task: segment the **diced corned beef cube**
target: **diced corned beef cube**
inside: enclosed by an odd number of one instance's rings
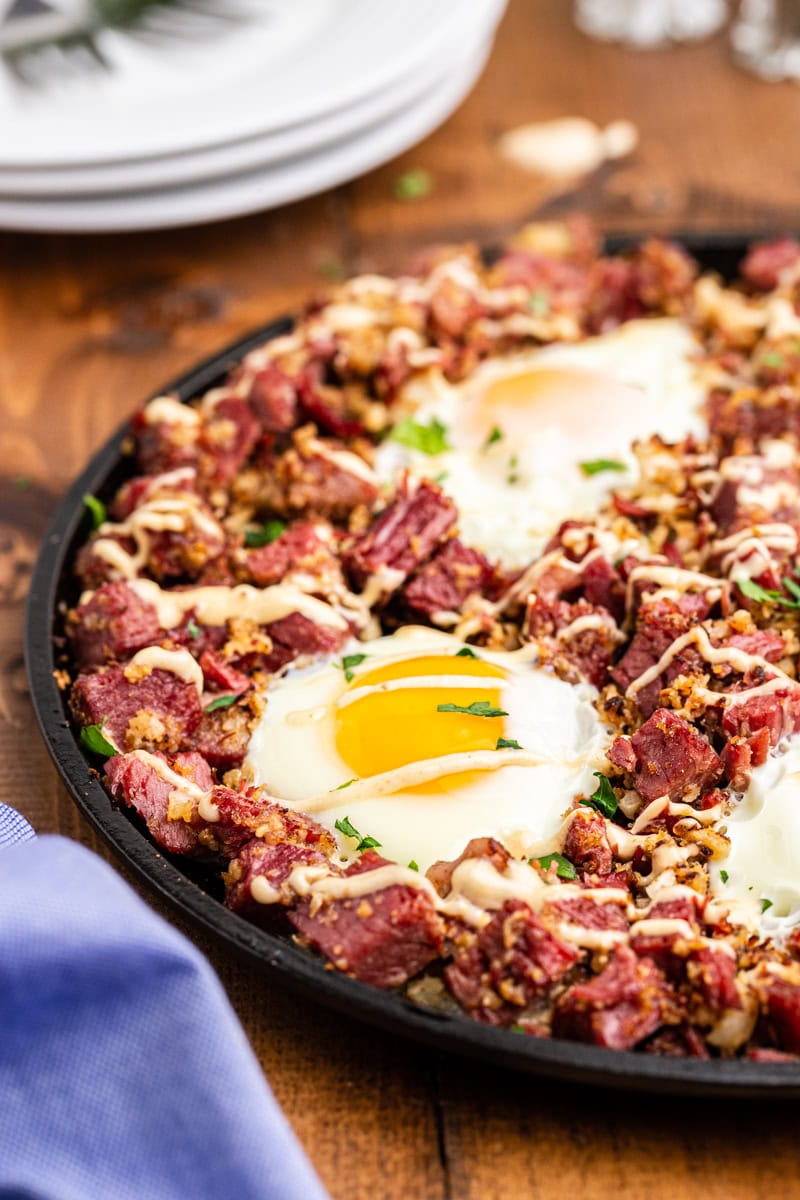
[[[687,957],[691,949],[685,933],[679,931],[638,935],[636,924],[632,931],[631,946],[640,957],[650,959],[673,980],[681,980],[685,973]],[[653,904],[648,913],[648,919],[686,922],[693,936],[698,930],[696,903],[687,897],[680,897],[673,900],[661,901]]]
[[[441,613],[459,611],[467,597],[482,590],[492,577],[492,567],[480,552],[464,546],[459,540],[454,538],[447,542],[407,585],[402,596],[411,608],[432,618]]]
[[[418,888],[401,883],[352,898],[328,902],[312,915],[310,902],[304,901],[289,913],[289,919],[304,939],[326,956],[337,969],[367,983],[386,989],[397,988],[418,973],[442,952],[442,923],[428,895]],[[385,865],[385,860],[368,850],[358,862],[347,870],[346,875],[361,874]]]
[[[620,623],[624,617],[625,601],[625,588],[619,573],[606,558],[599,556],[590,560],[583,570],[583,596],[592,606],[604,608],[610,612],[616,622]]]
[[[199,462],[201,474],[205,481],[215,486],[225,486],[230,484],[247,460],[256,445],[260,432],[259,425],[247,401],[232,394],[219,400],[202,422],[199,443]]]
[[[561,920],[584,929],[606,931],[610,930],[627,931],[629,926],[627,914],[624,906],[616,903],[600,903],[590,898],[579,897],[562,900],[558,900],[558,889],[554,889],[554,899],[547,904],[547,917],[556,916]]]
[[[754,244],[741,264],[741,273],[743,278],[756,289],[760,291],[771,291],[779,285],[781,273],[789,268],[795,267],[800,259],[800,245],[795,238],[785,237]]]
[[[195,466],[198,458],[198,443],[199,425],[180,423],[148,423],[140,412],[134,417],[133,426],[136,437],[137,462],[143,475],[155,475],[186,466]]]
[[[702,1038],[693,1026],[683,1025],[663,1030],[647,1041],[642,1048],[645,1052],[667,1057],[710,1059],[710,1055]]]
[[[299,411],[296,381],[275,362],[270,362],[258,372],[251,383],[250,402],[256,417],[266,432],[285,433],[292,429],[298,422]]]
[[[319,654],[329,654],[338,650],[350,636],[350,630],[327,625],[317,625],[304,615],[297,612],[270,624],[267,628],[276,649],[283,648],[291,654],[290,659],[299,656],[313,656]]]
[[[133,656],[139,649],[159,643],[164,636],[155,607],[140,598],[134,590],[121,582],[103,584],[88,600],[78,606],[72,619],[68,620],[67,627],[74,657],[79,667],[98,666],[112,660],[123,661]]]
[[[636,769],[636,755],[629,737],[619,736],[612,743],[607,753],[607,757],[612,764],[620,770],[631,773]]]
[[[188,743],[215,768],[222,772],[241,766],[248,749],[254,719],[247,707],[233,706],[203,712],[200,722],[188,739]]]
[[[617,646],[616,629],[607,610],[596,608],[582,598],[573,603],[563,600],[546,601],[541,595],[533,594],[529,598],[526,616],[526,632],[529,637],[551,646],[556,654],[571,664],[595,687],[602,688],[607,681],[608,670]],[[569,629],[573,624],[585,617],[600,618],[601,624],[585,628]]]
[[[707,945],[692,951],[687,961],[686,968],[692,991],[700,1003],[711,1015],[714,1020],[725,1010],[742,1008],[742,1002],[736,984],[737,965],[734,957],[723,949]]]
[[[667,794],[673,800],[680,798],[690,789],[702,791],[716,783],[723,771],[722,762],[706,738],[680,717],[670,710],[659,708],[629,741],[637,762],[633,770],[635,788],[647,802]],[[617,738],[609,755],[612,762],[623,756],[617,748]]]
[[[767,1011],[780,1049],[795,1054],[800,1054],[800,985],[794,984],[782,979],[775,979],[770,986],[767,998]]]
[[[329,854],[311,844],[284,842],[274,843],[252,838],[243,845],[237,857],[231,862],[225,876],[226,890],[226,905],[234,911],[254,917],[262,913],[266,918],[270,907],[259,903],[253,897],[251,886],[255,879],[264,878],[275,891],[280,889],[296,866],[325,864]],[[294,893],[289,893],[285,898],[287,903],[295,899]]]
[[[291,571],[303,571],[315,576],[338,569],[338,562],[328,543],[320,537],[315,524],[311,522],[299,522],[287,528],[275,541],[258,548],[242,551],[239,561],[242,575],[256,586],[265,587],[278,583]]]
[[[193,854],[198,847],[198,831],[196,819],[196,803],[190,795],[185,795],[187,821],[181,817],[169,818],[171,800],[175,808],[176,790],[174,783],[164,779],[158,770],[131,753],[112,757],[105,765],[105,774],[111,794],[129,804],[143,817],[152,836],[162,847],[172,853]],[[205,792],[212,788],[212,777],[208,764],[198,753],[177,754],[171,759],[158,755],[173,772],[186,778]]]
[[[253,685],[253,680],[227,663],[213,649],[205,649],[199,660],[206,684],[210,690],[219,692],[229,695],[241,695]]]
[[[255,470],[247,473],[233,484],[234,495],[242,501],[289,518],[299,515],[324,517],[334,521],[346,520],[354,509],[360,506],[372,507],[378,495],[377,479],[365,460],[336,441],[316,437],[313,427],[309,426],[295,431],[292,435],[293,446],[281,454],[268,453],[260,459]]]
[[[771,747],[776,746],[783,737],[800,730],[800,687],[787,683],[786,690],[758,695],[739,703],[731,704],[725,713],[722,724],[725,736],[750,738],[761,731],[766,729]]]
[[[298,383],[300,403],[305,417],[326,432],[342,438],[353,437],[364,433],[364,426],[361,420],[348,412],[346,393],[339,387],[324,385],[319,378],[319,372],[307,369],[300,375]]]
[[[431,556],[438,545],[446,539],[456,525],[457,513],[455,504],[431,481],[424,479],[414,488],[404,481],[395,500],[381,514],[369,529],[344,555],[344,561],[359,583],[365,583],[374,573],[386,568],[399,574],[398,584]]]
[[[123,666],[112,666],[90,674],[79,675],[73,686],[69,704],[77,720],[84,725],[104,723],[104,731],[122,752],[139,748],[172,753],[182,748],[200,723],[202,711],[196,687],[169,671],[156,669],[141,677],[127,678]]]
[[[726,779],[730,787],[737,791],[744,791],[748,784],[751,768],[765,763],[770,747],[770,735],[767,727],[763,727],[747,739],[733,738],[723,747],[722,758]]]
[[[493,286],[505,287],[524,286],[532,293],[542,295],[546,312],[550,308],[557,310],[573,309],[582,303],[586,295],[588,280],[585,268],[567,260],[535,252],[513,249],[497,261],[492,268]]]
[[[761,656],[770,662],[778,662],[786,652],[786,643],[782,634],[776,630],[764,629],[757,629],[749,633],[735,633],[725,638],[725,644],[742,650],[749,654]]]
[[[458,1001],[475,1019],[492,1024],[509,1023],[515,1019],[515,1012],[545,992],[577,962],[580,952],[550,933],[528,905],[518,900],[508,900],[479,934],[475,946],[458,955],[444,973],[447,986]]]
[[[623,691],[658,662],[673,642],[708,614],[709,606],[704,597],[686,594],[675,600],[665,599],[642,604],[638,616],[638,628],[624,655],[610,672],[611,677]],[[688,647],[676,656],[660,676],[636,692],[635,701],[644,716],[650,716],[658,705],[660,691],[680,674],[690,673],[702,666],[695,649]]]
[[[631,1049],[665,1023],[671,1023],[673,1008],[671,993],[663,975],[651,960],[640,958],[626,945],[617,948],[605,969],[600,974],[586,982],[573,985],[556,1001],[553,1020],[553,1031],[555,1036],[593,1043],[613,1049]]]
[[[606,822],[599,813],[586,809],[576,811],[565,835],[563,853],[575,866],[579,871],[604,874],[610,871],[613,860],[613,855],[607,839]]]

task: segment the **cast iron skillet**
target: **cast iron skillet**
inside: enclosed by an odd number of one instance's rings
[[[610,1050],[562,1040],[542,1040],[478,1024],[463,1017],[436,1013],[325,968],[323,960],[283,937],[262,931],[222,906],[220,881],[191,862],[160,851],[137,820],[114,805],[84,757],[69,722],[63,696],[53,679],[63,606],[77,599],[70,568],[77,548],[90,531],[81,497],[87,492],[108,498],[132,471],[122,448],[128,434],[128,421],[94,457],[60,504],[36,562],[27,606],[25,648],[33,704],[47,746],[77,806],[137,875],[182,913],[244,955],[255,968],[268,970],[276,981],[350,1016],[358,1017],[393,1034],[525,1072],[563,1080],[625,1089],[738,1097],[800,1097],[800,1064],[739,1061],[697,1061]],[[269,324],[162,388],[186,401],[221,381],[230,367],[252,348],[291,329],[293,319],[287,317]],[[681,239],[706,267],[731,277],[746,248],[740,238],[716,234],[709,238],[686,237]],[[613,252],[634,239],[620,238],[608,242]]]

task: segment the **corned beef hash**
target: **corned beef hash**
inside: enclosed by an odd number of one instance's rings
[[[588,225],[578,220],[529,226],[491,259],[467,245],[431,251],[406,277],[354,277],[311,305],[292,331],[249,353],[223,383],[187,406],[164,394],[134,418],[130,477],[108,502],[86,497],[95,528],[74,562],[83,595],[65,617],[71,668],[60,676],[83,743],[115,800],[132,808],[164,851],[219,865],[228,906],[245,919],[288,931],[337,970],[415,1001],[532,1037],[558,1037],[666,1055],[779,1059],[800,1054],[800,454],[800,246],[787,238],[752,248],[733,287],[699,270],[680,246],[652,240],[621,256],[603,256]]]

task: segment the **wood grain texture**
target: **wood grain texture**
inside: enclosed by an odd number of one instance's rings
[[[134,236],[72,237],[0,235],[0,799],[15,803],[42,832],[58,831],[105,853],[68,800],[38,739],[27,697],[21,650],[22,613],[31,561],[55,501],[92,452],[128,413],[164,380],[320,287],[330,270],[395,269],[429,241],[496,240],[532,216],[588,208],[608,230],[719,229],[747,231],[800,224],[800,174],[791,153],[800,119],[800,88],[760,83],[731,66],[724,36],[700,46],[642,53],[594,44],[573,31],[566,0],[512,0],[492,61],[473,95],[440,131],[397,161],[335,192],[270,213],[196,229]],[[659,1200],[800,1197],[792,1106],[725,1106],[584,1093],[439,1057],[298,1001],[244,967],[219,946],[199,940],[219,972],[282,1105],[335,1199],[499,1200],[579,1195],[594,1200],[625,1192]],[[634,157],[563,193],[502,161],[495,150],[498,134],[523,122],[565,115],[634,119],[642,139]],[[430,168],[436,184],[431,195],[412,204],[393,199],[393,182],[412,165]]]

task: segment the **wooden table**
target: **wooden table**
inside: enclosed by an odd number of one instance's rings
[[[441,130],[402,159],[331,193],[268,214],[177,232],[102,237],[0,236],[0,797],[20,807],[40,831],[58,831],[106,853],[62,789],[37,733],[27,697],[21,647],[23,607],[31,562],[46,521],[64,488],[120,419],[167,378],[270,316],[292,307],[330,271],[396,268],[428,241],[473,237],[493,240],[536,214],[588,207],[606,228],[641,230],[789,227],[800,225],[800,175],[794,155],[800,119],[800,88],[759,83],[731,66],[724,36],[702,46],[638,53],[591,43],[572,30],[566,0],[512,0],[492,61],[471,98]],[[444,1200],[571,1196],[602,1200],[619,1193],[677,1200],[800,1196],[794,1111],[763,1103],[726,1107],[700,1100],[655,1100],[572,1089],[443,1058],[297,1000],[252,974],[217,945],[205,944],[286,1112],[333,1197]],[[635,158],[563,195],[498,158],[499,133],[526,121],[583,114],[601,123],[623,116],[636,122],[642,139]],[[434,172],[434,192],[412,204],[393,199],[393,183],[401,172],[419,165]]]

